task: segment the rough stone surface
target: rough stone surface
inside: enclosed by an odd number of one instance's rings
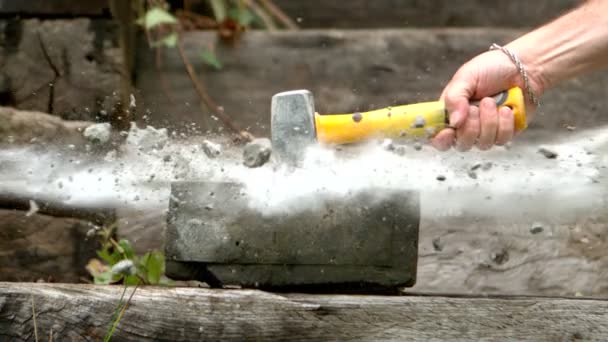
[[[253,168],[263,166],[269,159],[272,152],[272,149],[270,140],[266,138],[258,138],[250,142],[244,147],[243,152],[243,163],[248,167]]]
[[[250,207],[251,198],[244,193],[241,185],[233,183],[184,182],[173,183],[165,249],[168,260],[175,262],[197,262],[199,271],[206,269],[223,283],[230,285],[257,286],[284,286],[369,283],[378,286],[410,286],[414,284],[417,261],[419,209],[418,196],[414,193],[375,188],[355,193],[350,196],[338,196],[321,190],[297,199],[299,203],[311,203],[311,206],[287,211],[267,212]],[[168,275],[176,278],[192,276],[189,271],[168,264]],[[200,280],[209,281],[209,277]],[[210,204],[214,209],[208,210]]]
[[[96,240],[92,237],[87,238],[87,233],[93,226],[86,221],[68,218],[58,218],[37,213],[27,216],[27,211],[15,210],[0,210],[0,249],[2,257],[0,257],[0,281],[26,281],[30,282],[40,280],[58,282],[81,282],[81,277],[87,277],[85,266],[89,259],[95,257],[95,251],[98,247]]]
[[[0,21],[0,63],[0,68],[10,84],[14,102],[19,109],[40,111],[60,116],[65,119],[95,121],[102,120],[111,112],[118,98],[113,95],[119,89],[121,56],[116,37],[116,30],[111,20],[78,18],[69,20],[8,19]]]
[[[534,1],[516,0],[498,2],[490,2],[482,0],[458,0],[457,5],[451,0],[376,0],[372,1],[364,0],[351,0],[346,3],[339,1],[313,0],[303,1],[281,0],[275,0],[275,3],[294,19],[299,26],[305,28],[346,28],[427,27],[443,27],[448,26],[459,27],[466,26],[513,27],[538,26],[576,6],[581,1],[573,0],[538,0]]]

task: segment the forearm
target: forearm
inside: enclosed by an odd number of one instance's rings
[[[525,66],[536,82],[537,92],[541,93],[563,81],[592,71],[608,65],[608,0],[589,0],[569,13],[511,42],[506,46],[518,54]]]

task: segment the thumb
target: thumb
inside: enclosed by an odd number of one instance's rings
[[[469,110],[469,101],[475,92],[473,83],[458,79],[455,79],[445,88],[440,98],[445,102],[446,110],[449,116],[449,125],[455,128],[461,128],[467,118]]]

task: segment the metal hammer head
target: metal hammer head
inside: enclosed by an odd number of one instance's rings
[[[316,131],[314,118],[315,112],[313,94],[307,90],[294,90],[275,94],[272,98],[271,109],[271,139],[273,147],[273,153],[280,162],[288,163],[294,165],[298,163],[303,157],[304,152],[308,146],[316,142]]]

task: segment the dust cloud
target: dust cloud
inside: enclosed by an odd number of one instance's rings
[[[302,167],[294,170],[273,162],[258,168],[247,168],[242,161],[242,148],[230,147],[222,137],[191,138],[187,141],[168,140],[159,145],[146,148],[128,144],[121,149],[100,155],[79,153],[68,148],[13,148],[0,150],[0,195],[14,195],[27,200],[56,202],[76,207],[125,208],[166,210],[170,195],[170,182],[178,181],[240,182],[253,207],[264,213],[279,213],[315,207],[320,192],[343,196],[362,190],[376,189],[380,193],[386,188],[420,191],[422,215],[440,216],[477,215],[496,217],[528,216],[532,219],[547,217],[566,219],[605,207],[608,158],[608,128],[599,128],[594,130],[570,132],[565,136],[543,144],[515,143],[508,148],[497,147],[488,151],[440,152],[427,145],[422,148],[376,141],[353,147],[345,147],[339,150],[316,146],[309,150]],[[213,154],[205,153],[210,143],[222,149]],[[540,146],[555,153],[552,159],[539,152]]]

